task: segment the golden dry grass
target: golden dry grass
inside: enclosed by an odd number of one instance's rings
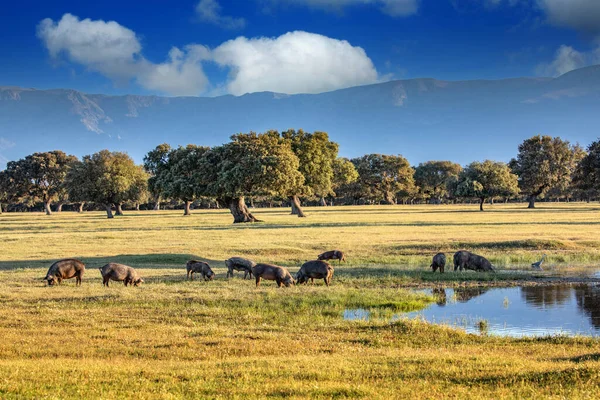
[[[233,227],[228,212],[199,210],[187,218],[178,212],[128,212],[126,216],[110,221],[101,213],[61,213],[49,217],[39,214],[0,214],[0,397],[5,398],[383,398],[596,398],[600,393],[600,340],[585,338],[508,339],[476,336],[415,321],[390,322],[386,316],[423,307],[431,299],[398,287],[442,278],[427,271],[431,255],[439,250],[450,252],[466,246],[488,256],[508,274],[444,274],[447,282],[469,279],[498,281],[517,272],[545,252],[549,255],[548,274],[598,265],[600,206],[596,204],[542,205],[538,210],[525,210],[522,205],[498,205],[481,214],[472,206],[337,207],[308,209],[309,219],[290,217],[287,209],[256,211],[265,223]],[[333,247],[348,251],[348,266],[337,267],[332,288],[321,284],[278,290],[271,281],[259,289],[238,277],[226,281],[223,260],[232,255],[246,255],[259,261],[283,263],[295,271],[299,263]],[[69,281],[59,287],[46,287],[40,280],[51,262],[62,257],[83,257],[88,267],[81,289]],[[103,289],[97,268],[110,259],[138,267],[147,282],[137,289],[116,284]],[[192,255],[212,262],[218,275],[214,282],[185,281],[184,263]],[[341,317],[345,308],[365,308],[377,311],[382,318],[369,321],[346,321]]]

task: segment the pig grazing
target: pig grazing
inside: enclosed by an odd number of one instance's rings
[[[195,260],[191,260],[186,263],[187,273],[187,278],[193,280],[193,273],[200,273],[205,281],[213,280],[215,274],[214,273],[209,265],[205,262]]]
[[[330,283],[333,276],[334,270],[332,266],[328,263],[319,259],[314,261],[309,261],[303,264],[300,269],[297,273],[295,278],[298,284],[306,283],[310,278],[312,283],[314,279],[324,279],[325,283],[328,287]]]
[[[257,264],[250,260],[240,257],[232,257],[225,261],[228,270],[227,277],[233,277],[233,271],[244,271],[244,280],[249,275],[251,279],[253,273],[252,268]]]
[[[317,256],[318,260],[329,260],[336,259],[340,261],[338,262],[344,261],[345,263],[345,257],[343,252],[338,250],[333,250],[331,251],[327,251]]]
[[[53,285],[56,283],[61,284],[63,279],[69,279],[75,277],[76,279],[76,287],[81,285],[83,275],[85,271],[85,265],[81,261],[74,259],[64,259],[59,261],[58,261],[51,265],[44,280],[47,281],[48,285]]]
[[[461,272],[464,269],[487,272],[496,272],[490,262],[486,258],[470,252],[463,250],[454,253],[454,271],[456,271],[459,267]]]
[[[103,285],[109,287],[109,280],[120,281],[124,281],[125,286],[132,283],[135,287],[144,282],[142,278],[137,273],[134,268],[122,264],[114,263],[109,263],[99,269],[103,278]]]
[[[261,279],[270,280],[276,280],[278,287],[281,287],[282,283],[287,287],[288,287],[295,283],[294,279],[286,268],[279,266],[267,264],[257,264],[251,269],[254,275],[256,280],[256,286],[258,287],[260,283]]]
[[[435,273],[439,267],[440,273],[444,273],[445,266],[446,262],[446,257],[444,253],[437,253],[433,258],[432,263],[430,266]]]

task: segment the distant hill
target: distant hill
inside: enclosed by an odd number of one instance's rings
[[[429,79],[399,80],[317,94],[286,95],[268,92],[248,94],[242,96],[198,97],[120,96],[89,94],[67,89],[41,90],[13,87],[0,87],[0,167],[8,159],[15,159],[35,151],[61,149],[79,156],[105,148],[127,151],[140,162],[145,153],[159,143],[216,145],[225,142],[232,133],[272,129],[301,128],[309,131],[323,130],[341,144],[341,155],[354,156],[370,152],[402,154],[415,164],[430,159],[449,159],[462,163],[488,158],[506,161],[515,154],[517,145],[524,139],[538,133],[557,135],[585,145],[600,136],[600,65],[573,71],[557,78],[522,78],[498,80],[444,81]]]

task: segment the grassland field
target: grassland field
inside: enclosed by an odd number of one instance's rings
[[[103,213],[7,213],[0,215],[0,398],[367,398],[598,398],[600,394],[600,339],[558,336],[533,339],[512,339],[473,335],[413,320],[390,320],[392,315],[425,307],[433,298],[409,289],[422,286],[501,285],[586,276],[600,267],[600,204],[544,203],[530,211],[522,204],[494,205],[482,214],[475,205],[322,207],[308,208],[305,220],[289,215],[289,209],[257,209],[252,212],[266,222],[234,226],[228,210],[196,210],[186,218],[181,211],[132,212],[109,221]],[[348,262],[336,267],[332,286],[328,288],[321,283],[278,289],[274,282],[263,282],[259,289],[239,275],[227,281],[224,259],[235,255],[287,266],[293,274],[303,262],[335,247],[346,252]],[[487,256],[498,269],[498,274],[463,272],[432,273],[428,267],[435,252],[445,251],[450,261],[452,253],[463,248]],[[52,262],[65,257],[81,258],[87,265],[82,287],[75,287],[75,281],[65,281],[62,286],[48,287],[41,280]],[[98,268],[110,260],[137,268],[146,281],[141,287],[102,286]],[[209,262],[218,276],[211,282],[185,280],[185,262],[193,257]],[[368,321],[346,321],[341,317],[346,308],[367,308],[376,317]],[[528,266],[547,253],[544,271],[534,273]]]

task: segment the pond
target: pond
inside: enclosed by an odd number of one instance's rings
[[[442,324],[462,329],[470,333],[481,333],[485,330],[486,334],[515,337],[531,336],[564,335],[571,336],[578,335],[600,337],[600,286],[588,284],[562,285],[502,288],[466,288],[425,290],[437,297],[437,302],[420,311],[394,315],[392,321],[400,318],[421,319],[431,323]],[[372,316],[368,310],[345,310],[344,318],[348,320],[369,320]]]

